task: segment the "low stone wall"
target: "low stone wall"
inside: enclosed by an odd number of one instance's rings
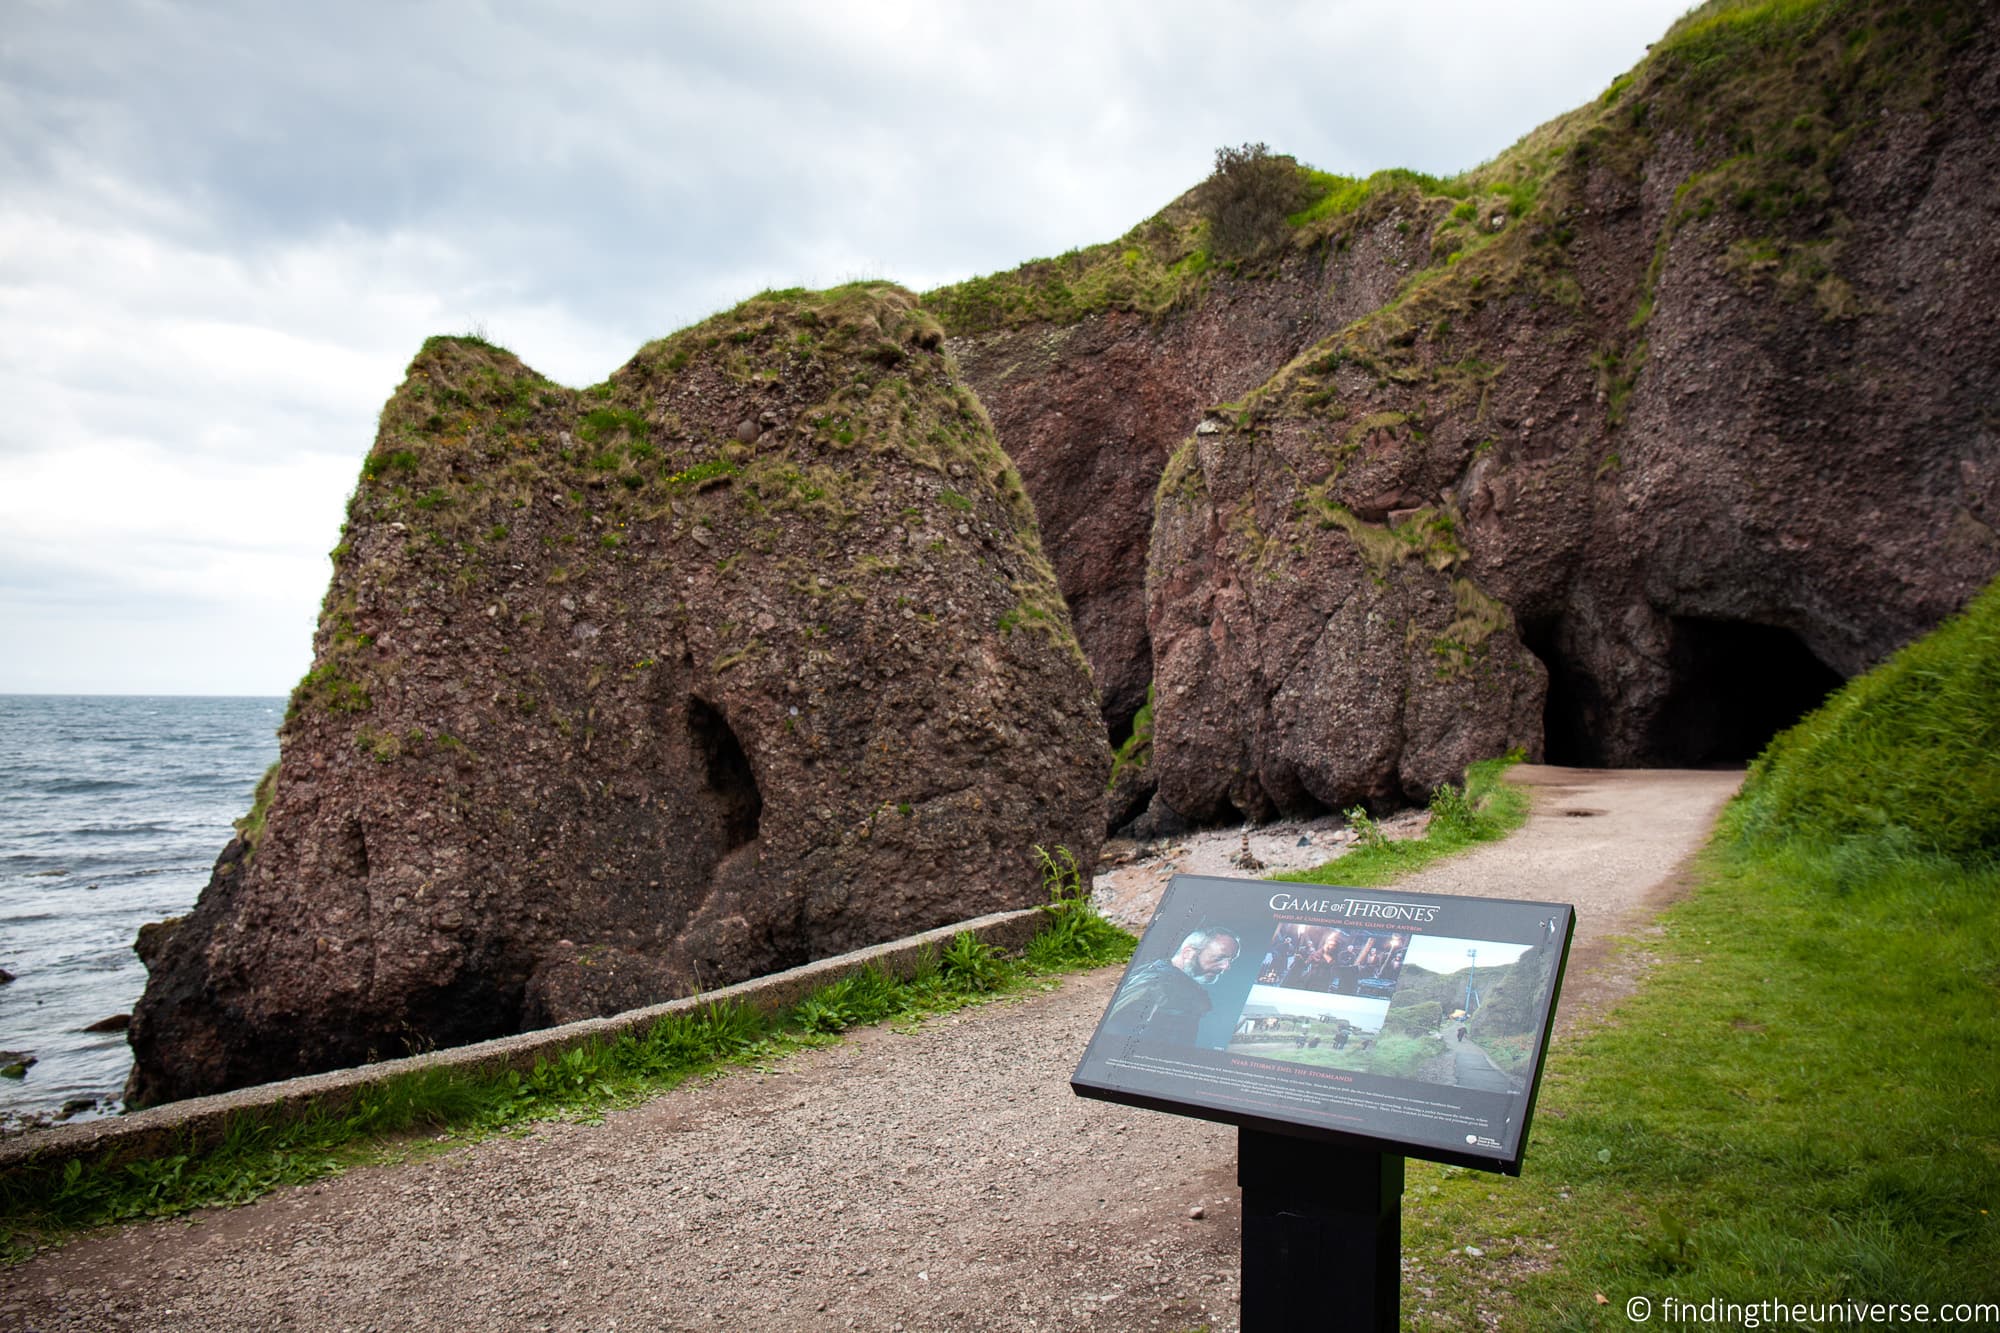
[[[220,1142],[234,1116],[247,1112],[293,1118],[340,1108],[364,1088],[423,1069],[527,1070],[576,1046],[644,1030],[660,1018],[719,1002],[741,1002],[771,1014],[869,964],[898,979],[910,975],[926,951],[939,956],[957,932],[964,931],[999,949],[1023,947],[1038,931],[1041,913],[1033,908],[991,915],[735,984],[715,991],[623,1013],[412,1056],[170,1103],[130,1114],[33,1131],[0,1143],[0,1171],[62,1164],[70,1160],[110,1163],[186,1152]]]

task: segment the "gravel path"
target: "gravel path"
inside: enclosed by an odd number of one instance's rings
[[[1565,902],[1577,908],[1577,919],[1556,1031],[1559,1036],[1600,1013],[1637,984],[1636,955],[1615,950],[1615,940],[1647,931],[1656,912],[1687,887],[1687,861],[1706,838],[1722,808],[1742,784],[1742,770],[1608,770],[1519,765],[1509,772],[1510,780],[1533,789],[1535,802],[1529,824],[1510,838],[1440,863],[1399,883],[1401,888],[1445,893]]]
[[[1236,1328],[1238,1209],[1231,1128],[1075,1098],[1066,1080],[1117,979],[1103,971],[1043,992],[957,1013],[907,1031],[873,1028],[835,1046],[678,1090],[596,1124],[560,1124],[279,1193],[251,1206],[94,1235],[0,1274],[0,1329],[308,1329],[1015,1330]],[[1424,874],[1422,888],[1568,901],[1579,906],[1579,953],[1563,1005],[1600,1003],[1623,983],[1579,976],[1579,964],[1602,968],[1606,935],[1641,928],[1741,775],[1527,769],[1538,812],[1514,838]],[[1238,849],[1241,833],[1208,835]]]

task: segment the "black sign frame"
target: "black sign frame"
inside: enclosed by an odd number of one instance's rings
[[[1278,1134],[1518,1176],[1521,1168],[1574,928],[1574,907],[1557,903],[1178,874],[1174,875],[1070,1081],[1079,1095]],[[1429,1042],[1397,1025],[1433,1017],[1414,995],[1443,995],[1463,982],[1472,1011],[1461,1022],[1439,1003],[1443,1028]],[[1503,1001],[1507,1067],[1493,1062],[1468,1030]],[[1216,937],[1189,951],[1184,944],[1207,929],[1236,938],[1237,958],[1205,985],[1196,981],[1227,949]],[[1440,1083],[1434,1073],[1448,1056],[1452,1077],[1472,1084]],[[1392,1024],[1399,993],[1406,1007]],[[1405,1070],[1394,1062],[1427,1060]]]

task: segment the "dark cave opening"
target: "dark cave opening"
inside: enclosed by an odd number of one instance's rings
[[[1688,617],[1671,617],[1667,694],[1646,730],[1637,755],[1610,755],[1605,740],[1614,733],[1609,706],[1595,679],[1577,664],[1566,645],[1560,616],[1522,620],[1522,641],[1547,667],[1549,679],[1543,719],[1545,762],[1559,766],[1596,767],[1615,762],[1664,767],[1740,764],[1754,758],[1778,732],[1796,723],[1843,683],[1843,678],[1816,658],[1795,633],[1781,628],[1747,622]]]
[[[1602,738],[1606,704],[1594,679],[1576,667],[1560,648],[1562,620],[1555,616],[1521,620],[1521,635],[1524,645],[1542,661],[1549,675],[1543,717],[1544,761],[1552,765],[1574,767],[1598,767],[1606,762]]]
[[[1755,758],[1778,732],[1793,725],[1843,683],[1842,677],[1817,659],[1795,633],[1777,627],[1744,622],[1678,617],[1671,619],[1670,690],[1646,740],[1651,762],[1669,766],[1743,763]]]
[[[1136,713],[1126,713],[1122,715],[1111,713],[1104,713],[1110,751],[1115,755],[1133,735]]]
[[[1143,682],[1143,688],[1130,687],[1101,696],[1100,712],[1105,724],[1110,748],[1115,755],[1143,725],[1148,734],[1151,729],[1151,713],[1154,701],[1153,681],[1150,677]]]
[[[720,811],[723,829],[725,854],[757,838],[763,800],[744,749],[721,711],[698,697],[689,698],[687,722],[692,751],[703,766],[705,785]]]

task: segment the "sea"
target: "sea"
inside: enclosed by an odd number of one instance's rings
[[[15,978],[0,985],[0,1068],[32,1057],[22,1078],[0,1077],[0,1129],[59,1118],[82,1119],[116,1113],[132,1060],[124,1032],[90,1033],[87,1026],[132,1012],[147,976],[132,946],[141,925],[190,911],[232,832],[232,822],[248,811],[256,783],[278,754],[276,731],[286,706],[283,697],[179,697],[0,695],[0,968]]]

